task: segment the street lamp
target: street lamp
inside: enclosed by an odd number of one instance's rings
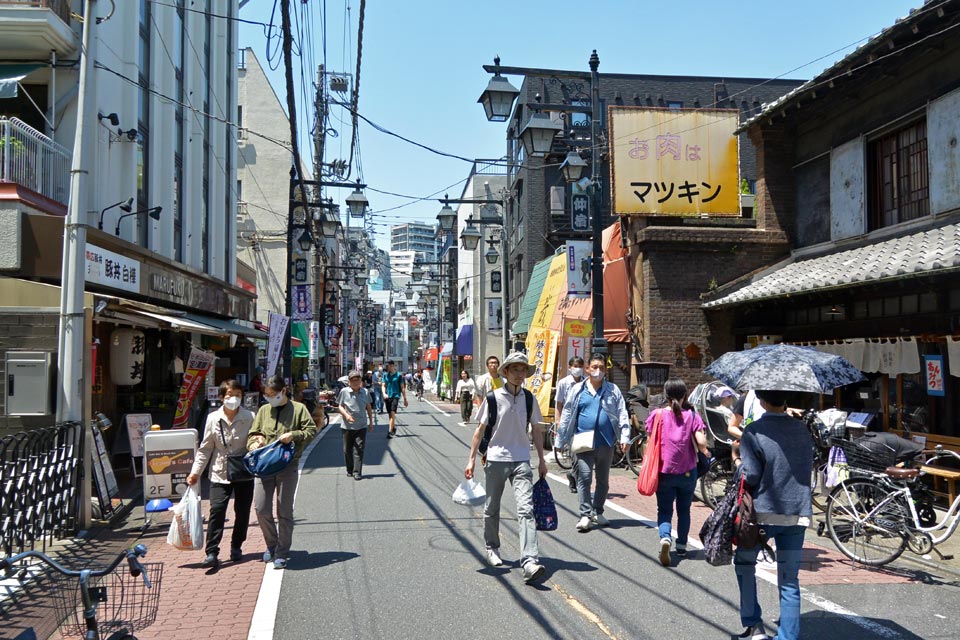
[[[404,295],[407,300],[411,300],[413,298],[414,292],[413,288],[411,286],[407,285],[407,286],[404,290]]]
[[[509,118],[513,104],[520,91],[511,85],[509,81],[496,72],[477,102],[483,105],[488,121],[495,122],[504,122]],[[494,57],[495,66],[499,67],[500,57]]]
[[[457,216],[453,209],[446,203],[437,216],[441,229],[446,232],[453,231]]]
[[[432,282],[427,285],[427,289],[430,295],[438,295],[440,287],[439,283]]]
[[[488,240],[489,246],[488,250],[484,254],[486,261],[489,265],[495,265],[499,259],[499,253],[494,246],[495,240]]]
[[[411,279],[415,282],[419,282],[422,280],[424,273],[423,269],[419,262],[415,262],[411,270]]]
[[[159,220],[162,209],[161,205],[133,212],[126,213],[118,218],[115,231],[115,235],[119,237],[120,231],[120,225],[123,219],[130,216],[135,216],[146,213],[154,220]]]
[[[477,248],[482,237],[480,230],[470,221],[462,231],[460,236],[464,249],[471,252]]]
[[[302,252],[306,252],[310,250],[313,246],[313,238],[308,228],[304,228],[303,232],[301,234],[298,239],[298,245]]]
[[[102,231],[103,229],[103,222],[104,214],[109,210],[113,208],[118,207],[126,213],[131,213],[134,200],[134,198],[132,197],[127,200],[118,202],[105,208],[101,211],[98,225],[98,229]]]
[[[554,121],[546,114],[536,110],[530,117],[526,124],[520,131],[520,138],[527,156],[544,156],[550,152],[554,138],[564,128],[561,124]]]
[[[346,202],[350,216],[355,217],[363,217],[366,209],[369,205],[369,202],[358,184],[352,193],[346,198]]]
[[[560,170],[564,178],[567,183],[573,183],[578,181],[587,167],[587,163],[582,158],[576,150],[570,150],[567,154],[565,159],[561,165]]]

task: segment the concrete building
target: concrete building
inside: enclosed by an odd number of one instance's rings
[[[391,251],[414,251],[420,254],[423,261],[435,261],[437,248],[436,233],[436,225],[415,222],[391,226]]]

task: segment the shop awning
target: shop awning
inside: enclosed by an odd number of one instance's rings
[[[0,64],[0,98],[15,98],[18,94],[18,82],[37,69],[46,65],[34,63],[19,63],[17,64]]]
[[[523,334],[527,333],[540,299],[541,293],[554,256],[550,256],[539,262],[533,268],[516,321],[512,325],[513,334]]]
[[[164,314],[137,309],[127,309],[127,311],[136,315],[146,316],[163,322],[180,331],[186,331],[197,332],[205,335],[218,336],[224,335],[223,331],[210,325],[190,320],[184,317],[172,316]]]
[[[472,349],[473,347],[473,324],[469,324],[458,327],[456,335],[457,356],[473,355]]]
[[[443,344],[443,348],[440,355],[446,357],[451,355],[453,351],[453,342],[447,342]]]
[[[255,328],[241,324],[237,321],[222,319],[204,315],[187,313],[184,317],[189,320],[211,326],[215,328],[221,329],[224,334],[243,336],[258,339],[268,339],[268,333]]]
[[[309,331],[307,323],[299,322],[294,322],[290,324],[291,338],[291,353],[293,357],[309,358]],[[294,337],[298,339],[299,344],[294,347],[293,342]]]
[[[714,309],[788,296],[850,288],[855,286],[901,280],[912,277],[934,275],[960,270],[960,223],[952,223],[851,249],[813,257],[801,258],[793,256],[746,280],[746,286],[702,305],[705,309]]]

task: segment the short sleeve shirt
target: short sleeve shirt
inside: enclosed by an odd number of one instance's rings
[[[742,426],[745,426],[759,419],[765,412],[757,397],[755,392],[751,390],[741,395],[734,406],[733,413],[737,415],[743,416]]]
[[[386,391],[386,396],[389,398],[397,398],[401,397],[401,383],[404,377],[398,372],[394,372],[393,374],[387,373],[383,373],[383,381]]]
[[[337,400],[338,404],[344,408],[354,419],[354,423],[347,423],[345,420],[341,426],[342,430],[361,430],[367,428],[368,422],[367,407],[372,404],[371,394],[365,387],[361,387],[358,391],[354,392],[351,388],[345,387],[339,392]]]
[[[528,462],[530,458],[530,442],[527,432],[527,423],[538,423],[544,421],[536,398],[532,403],[531,415],[527,417],[525,391],[515,396],[504,388],[493,390],[497,403],[497,417],[487,451],[487,461],[502,462]],[[477,420],[480,424],[486,424],[488,412],[486,397],[478,409]]]

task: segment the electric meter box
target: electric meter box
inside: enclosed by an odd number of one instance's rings
[[[5,389],[5,414],[9,416],[50,415],[54,413],[53,390],[54,373],[53,354],[49,352],[23,351],[7,351],[5,355],[6,384]]]

